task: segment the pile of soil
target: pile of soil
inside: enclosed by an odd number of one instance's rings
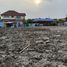
[[[13,29],[0,29],[0,67],[67,67],[67,30],[65,29],[49,29],[51,28],[47,29],[24,29],[20,28],[16,29],[17,28]]]

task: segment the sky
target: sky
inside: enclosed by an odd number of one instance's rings
[[[19,12],[26,13],[27,17],[26,15],[26,18],[46,18],[44,17],[49,18],[47,17],[54,18],[61,18],[66,17],[67,13],[67,0],[41,0],[41,2],[37,3],[36,4],[36,0],[0,0],[0,13],[2,13],[9,10],[14,10]]]

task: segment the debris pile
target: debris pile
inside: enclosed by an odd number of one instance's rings
[[[35,30],[37,31],[33,30],[35,31],[30,30],[14,29],[4,29],[0,30],[0,67],[67,67],[67,31],[65,30]]]

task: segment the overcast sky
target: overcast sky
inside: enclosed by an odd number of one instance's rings
[[[42,2],[38,5],[37,6],[34,2],[34,0],[0,0],[0,11],[1,13],[6,11],[9,10],[15,10],[19,12],[23,12],[27,14],[27,18],[37,18],[42,17],[40,18],[45,17],[43,18],[47,17],[56,18],[61,18],[66,16],[67,14],[67,0],[42,0]]]

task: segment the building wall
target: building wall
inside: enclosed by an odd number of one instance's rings
[[[0,21],[0,28],[4,27],[4,25],[3,21]]]
[[[25,16],[1,16],[1,20],[4,20],[2,22],[4,25],[4,27],[8,26],[6,24],[10,22],[13,22],[13,25],[15,25],[17,27],[22,27],[23,25],[23,21],[24,23]],[[12,20],[14,21],[9,21]],[[13,27],[14,27],[15,26],[13,26]]]
[[[1,16],[1,19],[25,19],[25,16]]]

